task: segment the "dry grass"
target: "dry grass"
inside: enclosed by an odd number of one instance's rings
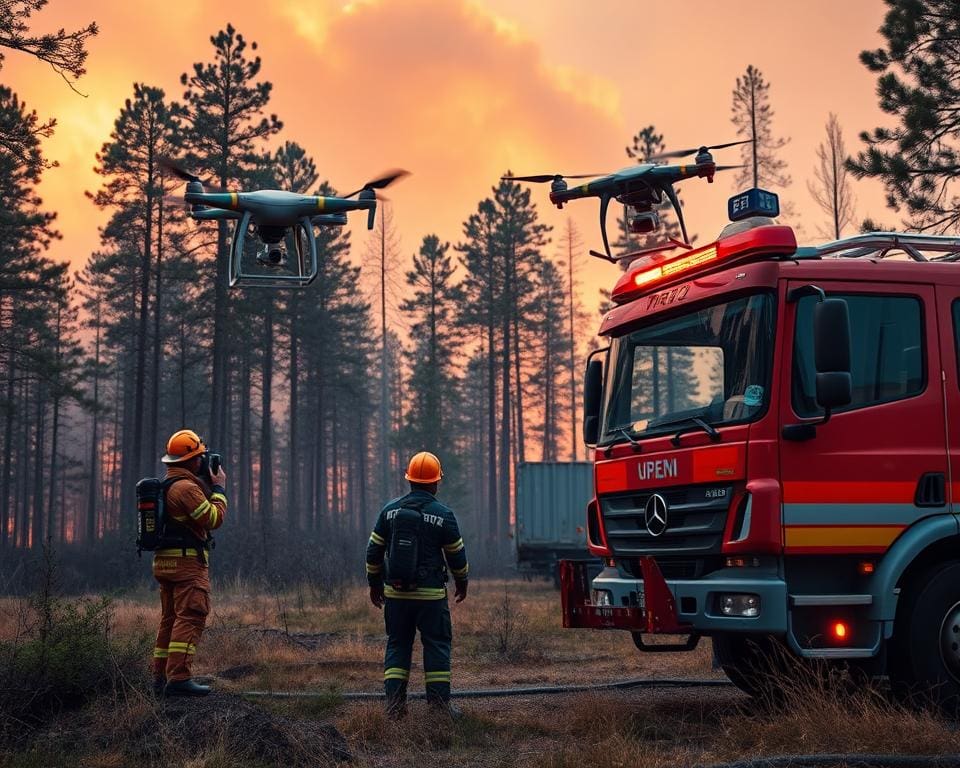
[[[367,602],[366,590],[355,586],[336,595],[295,591],[281,596],[259,594],[241,584],[214,593],[214,614],[197,658],[196,673],[214,675],[218,689],[237,692],[254,689],[327,691],[328,695],[310,699],[257,701],[258,706],[285,720],[307,722],[332,720],[346,738],[360,766],[428,768],[454,765],[562,768],[596,764],[645,768],[705,764],[747,756],[826,752],[960,753],[960,731],[934,714],[903,709],[892,704],[878,691],[861,688],[854,693],[815,674],[778,682],[785,692],[780,702],[757,705],[732,688],[641,690],[559,696],[461,700],[466,717],[451,726],[419,701],[411,702],[409,718],[397,724],[386,719],[379,703],[343,702],[338,691],[380,691],[383,642],[382,615]],[[472,584],[467,603],[451,606],[454,623],[454,685],[458,688],[606,682],[630,677],[720,677],[711,668],[709,642],[689,654],[640,654],[626,633],[562,630],[558,594],[547,584],[493,581]],[[157,621],[156,595],[147,593],[118,600],[115,623],[119,632],[135,633]],[[201,755],[180,754],[172,764],[204,768],[257,765],[238,761],[226,743],[212,745]],[[125,765],[125,754],[102,737],[99,747],[75,756],[74,763],[102,768]],[[57,760],[21,754],[11,758],[0,755],[1,768],[57,764]],[[105,728],[123,728],[123,714],[104,716]],[[0,600],[0,636],[9,629],[3,623],[11,605]],[[411,690],[422,688],[418,671],[413,670]]]

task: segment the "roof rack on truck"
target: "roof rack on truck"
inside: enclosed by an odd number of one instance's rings
[[[860,258],[872,260],[884,259],[902,253],[914,261],[921,262],[948,262],[960,260],[960,237],[889,232],[873,232],[840,239],[817,246],[799,248],[796,254],[796,258]],[[942,255],[929,256],[924,252],[931,252]]]

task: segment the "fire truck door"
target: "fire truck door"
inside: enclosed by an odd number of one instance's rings
[[[942,379],[945,408],[944,428],[946,435],[950,472],[948,490],[948,495],[954,514],[960,513],[960,287],[952,286],[937,286],[936,290],[939,324],[940,349],[942,365]]]
[[[829,296],[846,299],[850,315],[852,403],[834,412],[827,423],[817,425],[811,437],[787,428],[791,425],[815,422],[824,415],[816,403],[813,346],[813,311],[817,296],[806,296],[786,305],[780,407],[784,547],[787,554],[882,554],[907,526],[924,517],[949,510],[946,484],[948,472],[935,296],[932,286],[904,284],[815,281]],[[806,283],[794,282],[787,290]]]

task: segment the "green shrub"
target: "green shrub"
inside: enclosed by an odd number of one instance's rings
[[[17,619],[17,632],[14,639],[0,643],[0,739],[20,736],[63,710],[76,708],[103,694],[116,692],[124,686],[140,687],[145,683],[146,663],[150,645],[148,636],[119,639],[112,634],[112,605],[108,598],[66,600],[54,594],[54,564],[48,555],[40,576],[40,586],[32,599],[21,604]]]

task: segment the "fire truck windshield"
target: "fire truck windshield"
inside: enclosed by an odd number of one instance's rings
[[[634,437],[673,431],[681,423],[696,418],[711,426],[750,421],[765,412],[769,397],[775,328],[774,296],[766,292],[711,304],[685,314],[642,327],[614,340],[611,346],[600,445],[607,445]]]

